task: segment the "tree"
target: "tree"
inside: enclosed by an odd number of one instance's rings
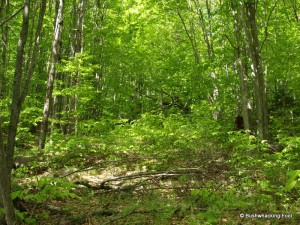
[[[22,27],[19,39],[17,51],[16,62],[14,77],[14,84],[13,93],[11,107],[11,111],[9,128],[7,149],[5,152],[3,145],[3,137],[0,142],[1,148],[1,173],[1,187],[2,197],[6,214],[6,219],[8,224],[16,224],[16,218],[11,197],[10,196],[10,188],[11,172],[14,153],[15,144],[15,140],[21,107],[21,103],[20,99],[21,93],[21,84],[23,69],[24,55],[24,51],[27,39],[28,30],[29,24],[29,0],[24,0],[24,7]],[[2,128],[1,131],[1,136],[2,136]]]
[[[266,91],[264,74],[263,72],[260,51],[260,47],[258,39],[258,35],[256,19],[256,5],[254,1],[250,1],[244,3],[246,11],[246,15],[247,23],[249,29],[247,33],[247,39],[249,48],[248,50],[250,55],[251,61],[251,65],[252,73],[254,81],[254,95],[255,103],[256,115],[258,130],[258,136],[263,139],[268,139],[268,107],[267,96]]]
[[[232,47],[234,47],[237,53],[237,68],[238,66],[237,72],[239,79],[240,83],[240,87],[241,99],[240,101],[242,114],[242,122],[245,130],[250,130],[249,112],[248,85],[247,62],[246,48],[247,46],[244,41],[246,37],[246,25],[244,22],[244,10],[241,4],[237,3],[231,2],[231,6],[233,15],[234,23],[234,29],[236,44],[237,45]]]
[[[74,12],[73,19],[74,20],[72,28],[73,36],[71,44],[71,57],[75,58],[77,54],[82,53],[83,53],[83,28],[84,16],[86,11],[87,1],[85,0],[80,0],[77,7],[76,2],[73,3],[73,14]],[[78,93],[76,93],[71,97],[70,102],[70,111],[74,114],[72,118],[73,118],[68,130],[70,132],[75,131],[76,134],[77,130],[77,127],[78,119],[76,115],[76,110],[78,106]],[[80,80],[79,82],[80,76],[78,69],[71,77],[70,86],[72,86],[76,89],[78,87]]]
[[[11,196],[10,183],[8,167],[7,168],[6,152],[4,146],[4,142],[2,134],[2,118],[0,115],[0,187],[1,199],[3,203],[5,211],[6,219],[8,225],[12,225],[16,224],[16,216],[15,214],[13,202]]]
[[[56,70],[57,63],[59,63],[60,50],[61,44],[61,37],[63,26],[63,21],[64,1],[62,0],[57,0],[56,3],[57,7],[55,8],[57,9],[54,29],[53,33],[52,52],[51,66],[50,69],[47,82],[47,88],[45,100],[44,105],[43,116],[41,124],[41,127],[39,143],[39,150],[40,150],[44,149],[45,145],[47,132],[48,128],[48,121],[52,105],[52,100],[53,102],[52,96],[54,85],[55,76],[57,71]]]
[[[197,14],[198,25],[201,29],[201,35],[204,41],[207,53],[207,55],[206,60],[209,65],[210,71],[209,71],[212,81],[213,89],[211,93],[208,93],[209,101],[212,103],[216,102],[218,96],[220,91],[217,84],[217,73],[215,68],[216,64],[215,53],[214,47],[215,48],[213,29],[213,25],[212,23],[213,17],[212,13],[213,7],[215,7],[213,2],[208,0],[205,0],[204,3],[199,2],[199,0],[193,0],[194,7],[193,7]],[[215,119],[219,119],[220,117],[220,111],[218,108],[214,113],[214,115],[213,115]]]
[[[29,0],[24,0],[24,8],[21,32],[19,37],[14,75],[12,99],[7,141],[7,149],[4,148],[4,140],[2,136],[2,127],[0,130],[0,147],[1,179],[1,189],[2,197],[6,214],[6,219],[8,224],[16,224],[16,217],[14,212],[12,200],[10,195],[11,187],[11,173],[16,142],[16,137],[21,109],[29,90],[30,83],[34,70],[39,47],[39,43],[47,1],[43,0],[41,4],[40,12],[34,40],[34,45],[27,69],[24,73],[24,65],[25,49],[28,35],[29,23],[30,4]],[[0,126],[2,126],[2,117],[0,114]],[[26,76],[24,77],[23,72]]]
[[[6,78],[7,62],[7,58],[8,38],[9,28],[7,23],[1,25],[1,43],[2,49],[1,47],[0,70],[0,100],[4,100],[6,97]],[[0,18],[1,22],[5,17],[3,16],[7,16],[9,15],[9,11],[10,5],[8,0],[6,1],[1,1],[0,10]],[[1,151],[4,153],[4,147],[2,138],[1,129],[0,128],[1,141],[0,139]],[[4,107],[0,103],[0,111],[4,112]],[[2,195],[1,194],[0,203],[1,208],[3,205],[2,199]],[[0,113],[0,127],[1,125],[2,119],[2,115]],[[2,156],[5,157],[1,160],[5,160],[6,163],[5,154]],[[0,217],[0,221],[5,218]],[[3,164],[4,167],[7,163]],[[2,172],[5,173],[5,171]]]
[[[0,45],[2,46],[1,53],[1,59],[0,78],[0,99],[4,99],[6,94],[6,79],[7,59],[7,54],[8,42],[8,38],[9,28],[7,23],[1,26],[1,35],[2,33],[1,40],[2,44]],[[1,1],[0,12],[0,20],[4,19],[4,15],[8,16],[9,15],[9,11],[10,5],[8,0],[6,1]]]

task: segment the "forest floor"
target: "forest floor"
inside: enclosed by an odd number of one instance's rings
[[[140,127],[136,128],[122,128],[114,133],[101,138],[70,136],[63,136],[53,137],[53,143],[42,153],[32,150],[20,152],[16,158],[15,180],[13,197],[19,210],[18,214],[24,224],[48,224],[69,225],[142,224],[156,225],[173,224],[242,224],[257,225],[280,224],[300,224],[300,206],[298,190],[285,191],[283,188],[287,181],[285,171],[281,165],[284,160],[282,154],[279,162],[275,153],[264,150],[260,142],[255,142],[255,138],[240,133],[234,134],[223,142],[214,133],[211,137],[203,135],[196,139],[192,135],[184,136],[178,130],[178,134],[155,131],[147,128],[140,136]],[[135,134],[133,129],[139,129]]]
[[[120,154],[117,160],[110,160],[104,156],[100,157],[96,153],[77,158],[71,153],[63,155],[53,155],[43,156],[39,164],[35,166],[36,172],[33,179],[41,179],[41,177],[54,177],[69,181],[76,185],[68,190],[74,193],[76,197],[67,194],[59,199],[55,197],[61,189],[46,191],[42,201],[23,201],[23,206],[30,215],[26,223],[71,225],[79,224],[191,224],[298,224],[290,219],[246,219],[240,217],[241,213],[251,213],[247,210],[247,202],[236,204],[233,191],[236,184],[235,173],[226,162],[228,156],[220,153],[212,155],[210,151],[199,150],[187,152],[179,150],[173,150],[168,157],[152,156],[141,156],[137,154]],[[19,185],[30,185],[31,178],[27,177],[19,180]],[[57,168],[45,167],[42,163],[46,158]],[[65,159],[71,160],[73,166],[62,163]],[[46,187],[46,184],[38,185],[37,191]],[[63,182],[61,187],[65,186],[66,192],[68,188]],[[57,165],[64,165],[64,167],[57,167]],[[158,170],[152,169],[157,166]],[[55,185],[53,180],[51,185]]]
[[[228,185],[227,178],[227,167],[224,158],[209,158],[205,152],[183,152],[179,150],[173,150],[170,157],[150,156],[146,157],[135,154],[120,154],[117,160],[111,160],[100,157],[96,154],[89,155],[85,158],[80,157],[76,158],[72,153],[64,155],[55,155],[41,156],[39,165],[35,165],[34,180],[49,176],[60,178],[75,183],[77,188],[71,188],[78,197],[74,198],[67,197],[62,200],[53,199],[39,204],[22,203],[28,212],[32,214],[48,214],[47,218],[37,224],[176,224],[192,212],[206,210],[205,207],[192,207],[189,203],[192,190],[207,188],[207,182],[211,181],[210,189],[216,191],[221,189],[224,185]],[[19,185],[30,185],[31,179],[28,177],[18,180]],[[65,165],[54,169],[44,165],[45,158],[53,165]],[[66,159],[72,160],[72,165],[78,165],[84,161],[79,168],[62,163]],[[148,165],[159,168],[160,170],[149,169]],[[183,223],[188,224],[188,220]]]

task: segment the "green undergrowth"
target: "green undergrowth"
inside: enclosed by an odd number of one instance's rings
[[[25,202],[27,210],[18,212],[24,224],[52,224],[64,220],[76,224],[84,224],[89,221],[94,224],[299,224],[299,212],[299,142],[299,137],[277,136],[280,149],[245,132],[233,132],[226,129],[217,121],[202,113],[203,109],[193,108],[193,116],[184,116],[179,114],[163,115],[143,114],[141,118],[133,121],[123,120],[101,121],[97,123],[93,121],[83,121],[78,125],[86,128],[74,134],[63,135],[58,132],[51,136],[46,148],[39,158],[15,170],[14,174],[16,178],[13,196]],[[127,179],[117,181],[109,180],[113,177],[122,177]],[[34,155],[38,153],[34,149],[26,152],[27,155]],[[249,218],[262,215],[275,218]],[[133,174],[140,174],[137,178],[127,177]],[[100,185],[103,180],[107,180],[104,187]],[[282,218],[284,215],[292,215],[291,218]],[[172,172],[181,174],[169,176]]]

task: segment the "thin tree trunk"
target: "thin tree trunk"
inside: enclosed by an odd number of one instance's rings
[[[29,91],[30,82],[34,71],[38,54],[39,46],[39,42],[42,29],[45,12],[46,8],[47,0],[43,0],[41,4],[38,22],[35,35],[34,44],[33,50],[30,58],[28,70],[26,72],[26,79],[23,88],[21,88],[22,84],[22,79],[24,56],[24,48],[22,55],[22,62],[18,60],[18,55],[17,57],[16,68],[16,72],[20,73],[18,78],[16,78],[16,85],[14,85],[14,90],[12,108],[13,109],[11,115],[13,115],[14,117],[11,116],[10,121],[11,124],[10,129],[11,133],[9,133],[8,152],[12,152],[12,154],[8,156],[8,162],[9,170],[10,172],[13,160],[15,141],[15,137],[16,135],[20,112],[25,99]],[[29,18],[26,25],[29,26]],[[23,47],[25,47],[25,42]],[[27,31],[28,33],[28,26]],[[25,9],[26,11],[26,6]],[[27,32],[26,35],[27,37]]]
[[[267,97],[265,85],[265,80],[262,68],[262,65],[260,56],[258,36],[256,18],[256,10],[254,2],[245,2],[246,13],[250,32],[248,32],[249,50],[252,65],[251,65],[254,82],[254,94],[256,110],[256,116],[257,124],[258,136],[263,139],[268,139],[268,114]]]
[[[74,11],[73,32],[73,39],[71,45],[71,56],[75,58],[77,54],[83,52],[83,26],[85,11],[86,13],[87,0],[80,0],[79,3],[74,2],[73,5]],[[70,102],[70,112],[72,117],[71,122],[69,128],[69,132],[73,132],[77,133],[77,129],[78,119],[76,114],[78,102],[78,93],[75,93],[73,97],[71,97]],[[77,88],[78,85],[80,81],[79,82],[80,77],[80,73],[78,70],[73,74],[72,75],[72,79],[71,84],[72,86]]]
[[[7,182],[4,177],[1,187],[2,195],[7,195],[5,185],[8,185],[7,190],[9,190],[9,195],[10,197],[10,191],[11,173],[13,161],[15,144],[15,139],[17,132],[17,128],[22,105],[28,93],[31,78],[33,74],[35,63],[37,57],[39,42],[47,0],[43,0],[40,12],[35,38],[34,49],[32,53],[31,61],[29,63],[29,69],[26,74],[27,74],[26,81],[22,90],[22,84],[24,60],[24,51],[27,39],[28,34],[29,22],[29,0],[24,0],[24,10],[22,27],[18,45],[16,61],[16,66],[14,78],[13,94],[12,98],[11,111],[10,122],[9,126],[8,139],[7,151],[4,152],[5,162],[2,160],[1,166],[5,166],[6,169],[1,168],[1,171],[7,173]],[[14,224],[10,221],[14,218],[7,218],[8,224]],[[11,208],[10,203],[5,203],[4,200],[4,205],[6,208],[5,204],[9,204],[8,208]],[[3,144],[1,143],[3,151],[4,151]],[[7,216],[12,217],[12,214]],[[10,199],[8,198],[5,200],[7,201]],[[4,59],[2,55],[2,60]],[[3,142],[3,139],[0,141]]]
[[[211,1],[207,0],[204,1],[205,6],[202,6],[199,0],[193,0],[194,5],[195,5],[198,16],[199,24],[201,28],[202,32],[202,36],[204,40],[206,47],[208,59],[209,64],[211,65],[210,74],[213,84],[213,89],[212,93],[210,93],[208,97],[210,102],[213,104],[217,99],[219,95],[219,90],[217,82],[217,76],[216,71],[214,68],[215,61],[214,44],[213,40],[212,21],[211,5],[212,3]],[[218,107],[214,112],[213,119],[217,120],[221,118],[221,111]],[[204,13],[204,10],[201,8],[205,8],[206,12],[206,16]]]
[[[247,84],[248,80],[246,63],[245,44],[242,40],[245,39],[245,32],[242,32],[243,22],[243,11],[242,13],[243,8],[240,8],[240,6],[233,3],[231,5],[233,13],[234,20],[234,24],[236,43],[237,56],[238,66],[239,68],[237,73],[238,73],[240,84],[241,100],[241,104],[243,121],[244,129],[246,130],[250,130],[250,126],[248,108],[248,86]]]
[[[28,34],[29,20],[29,0],[24,0],[24,9],[22,27],[18,43],[18,44],[15,69],[13,85],[13,90],[11,108],[10,120],[8,134],[7,157],[7,165],[9,176],[10,177],[13,161],[14,151],[16,140],[17,129],[22,103],[20,96],[21,96],[21,91],[22,79],[24,59],[24,52]]]
[[[5,99],[6,97],[6,91],[7,87],[6,82],[7,60],[8,37],[9,30],[8,29],[8,25],[4,23],[1,27],[1,48],[0,69],[0,100]],[[0,21],[4,21],[2,20],[6,17],[5,16],[9,15],[9,0],[5,0],[7,1],[1,1],[0,6]],[[4,207],[2,199],[1,188],[0,189],[0,207]],[[0,214],[0,223],[4,222],[5,218],[4,214]],[[0,111],[5,111],[4,106],[0,106]],[[2,164],[1,161],[0,164]],[[3,148],[4,150],[4,145]]]
[[[8,41],[8,37],[9,29],[8,24],[5,24],[1,27],[2,31],[2,37],[1,44],[2,48],[1,55],[0,77],[0,99],[4,99],[6,96],[6,80],[7,60],[7,55]],[[9,15],[9,5],[10,7],[9,0],[7,0],[1,2],[0,10],[0,20],[1,20],[5,17],[2,15]]]
[[[177,13],[181,21],[184,28],[185,32],[187,35],[189,39],[192,46],[193,51],[195,59],[196,66],[197,64],[198,66],[200,62],[199,55],[195,39],[195,36],[191,34],[190,34],[188,30],[185,22],[179,10],[180,9],[177,9]]]
[[[21,108],[20,99],[21,84],[23,68],[24,58],[24,51],[27,39],[28,30],[29,24],[29,0],[24,0],[24,6],[23,19],[21,31],[18,43],[15,71],[14,75],[12,100],[11,107],[11,111],[9,127],[8,136],[8,142],[6,152],[3,145],[2,129],[0,128],[0,164],[1,174],[0,183],[2,198],[6,215],[6,221],[8,225],[13,225],[17,223],[16,217],[12,200],[10,193],[11,187],[11,172],[14,153],[15,141],[17,130],[17,126],[19,121],[19,117]],[[1,117],[0,125],[1,126],[2,122],[2,118]]]
[[[208,21],[205,21],[204,14],[201,6],[199,2],[199,0],[193,0],[194,3],[196,8],[200,25],[202,31],[202,35],[206,45],[209,61],[212,60],[213,54],[213,46],[211,32],[211,25],[210,21],[206,22]],[[205,3],[208,16],[208,17],[209,21],[211,18],[210,7],[209,2],[206,0]],[[208,26],[207,24],[208,22]]]
[[[4,205],[4,208],[6,217],[6,221],[8,225],[15,225],[17,221],[16,218],[13,202],[11,197],[10,184],[9,172],[7,166],[6,158],[6,154],[4,146],[4,142],[2,134],[2,118],[0,115],[0,182],[1,198]]]
[[[97,91],[97,99],[101,99],[103,94],[101,90],[102,90],[104,86],[103,77],[104,69],[104,64],[103,62],[105,58],[104,51],[105,42],[105,38],[103,35],[99,35],[94,37],[93,50],[94,53],[92,53],[96,56],[99,66],[98,70],[97,68],[94,84],[94,86]],[[107,0],[101,0],[103,1],[98,0],[97,2],[97,6],[92,10],[96,10],[95,14],[97,15],[93,23],[96,29],[100,30],[104,27],[104,23],[106,18],[107,10]],[[100,117],[102,114],[102,107],[100,106],[93,109],[93,115],[96,117]]]
[[[45,14],[47,2],[47,0],[42,0],[40,7],[39,17],[35,35],[34,44],[33,50],[31,55],[31,59],[29,63],[29,67],[27,72],[26,75],[26,80],[22,91],[21,98],[22,105],[23,103],[27,95],[28,95],[30,84],[31,79],[33,75],[36,64],[36,62],[39,50],[39,44],[41,37],[41,33],[43,25],[43,22]]]
[[[55,4],[58,4],[57,11],[56,15],[57,13],[55,24],[52,46],[52,56],[51,65],[47,82],[47,87],[45,101],[44,105],[43,116],[41,124],[41,129],[39,143],[39,150],[40,150],[44,149],[45,145],[47,132],[48,128],[48,121],[50,113],[50,107],[52,107],[52,100],[53,102],[52,95],[54,86],[54,82],[56,73],[56,65],[59,61],[60,49],[61,41],[61,37],[63,26],[63,6],[64,1],[62,0],[57,0]]]

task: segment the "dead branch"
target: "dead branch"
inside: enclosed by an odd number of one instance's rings
[[[112,178],[102,181],[100,185],[99,186],[100,188],[105,186],[106,183],[123,180],[123,181],[128,180],[143,178],[153,178],[160,177],[158,178],[167,177],[176,176],[193,174],[197,174],[201,172],[203,172],[197,168],[188,168],[186,169],[182,169],[167,171],[161,172],[163,171],[155,172],[143,172],[129,175]]]
[[[76,173],[93,170],[93,169],[97,168],[102,165],[104,164],[111,163],[118,163],[120,164],[130,162],[135,162],[148,160],[152,160],[157,159],[157,157],[155,158],[149,157],[145,158],[141,158],[135,157],[137,158],[130,158],[118,160],[103,160],[99,162],[84,167],[71,172],[63,175],[58,177],[60,178],[64,178],[68,176],[72,175]]]

